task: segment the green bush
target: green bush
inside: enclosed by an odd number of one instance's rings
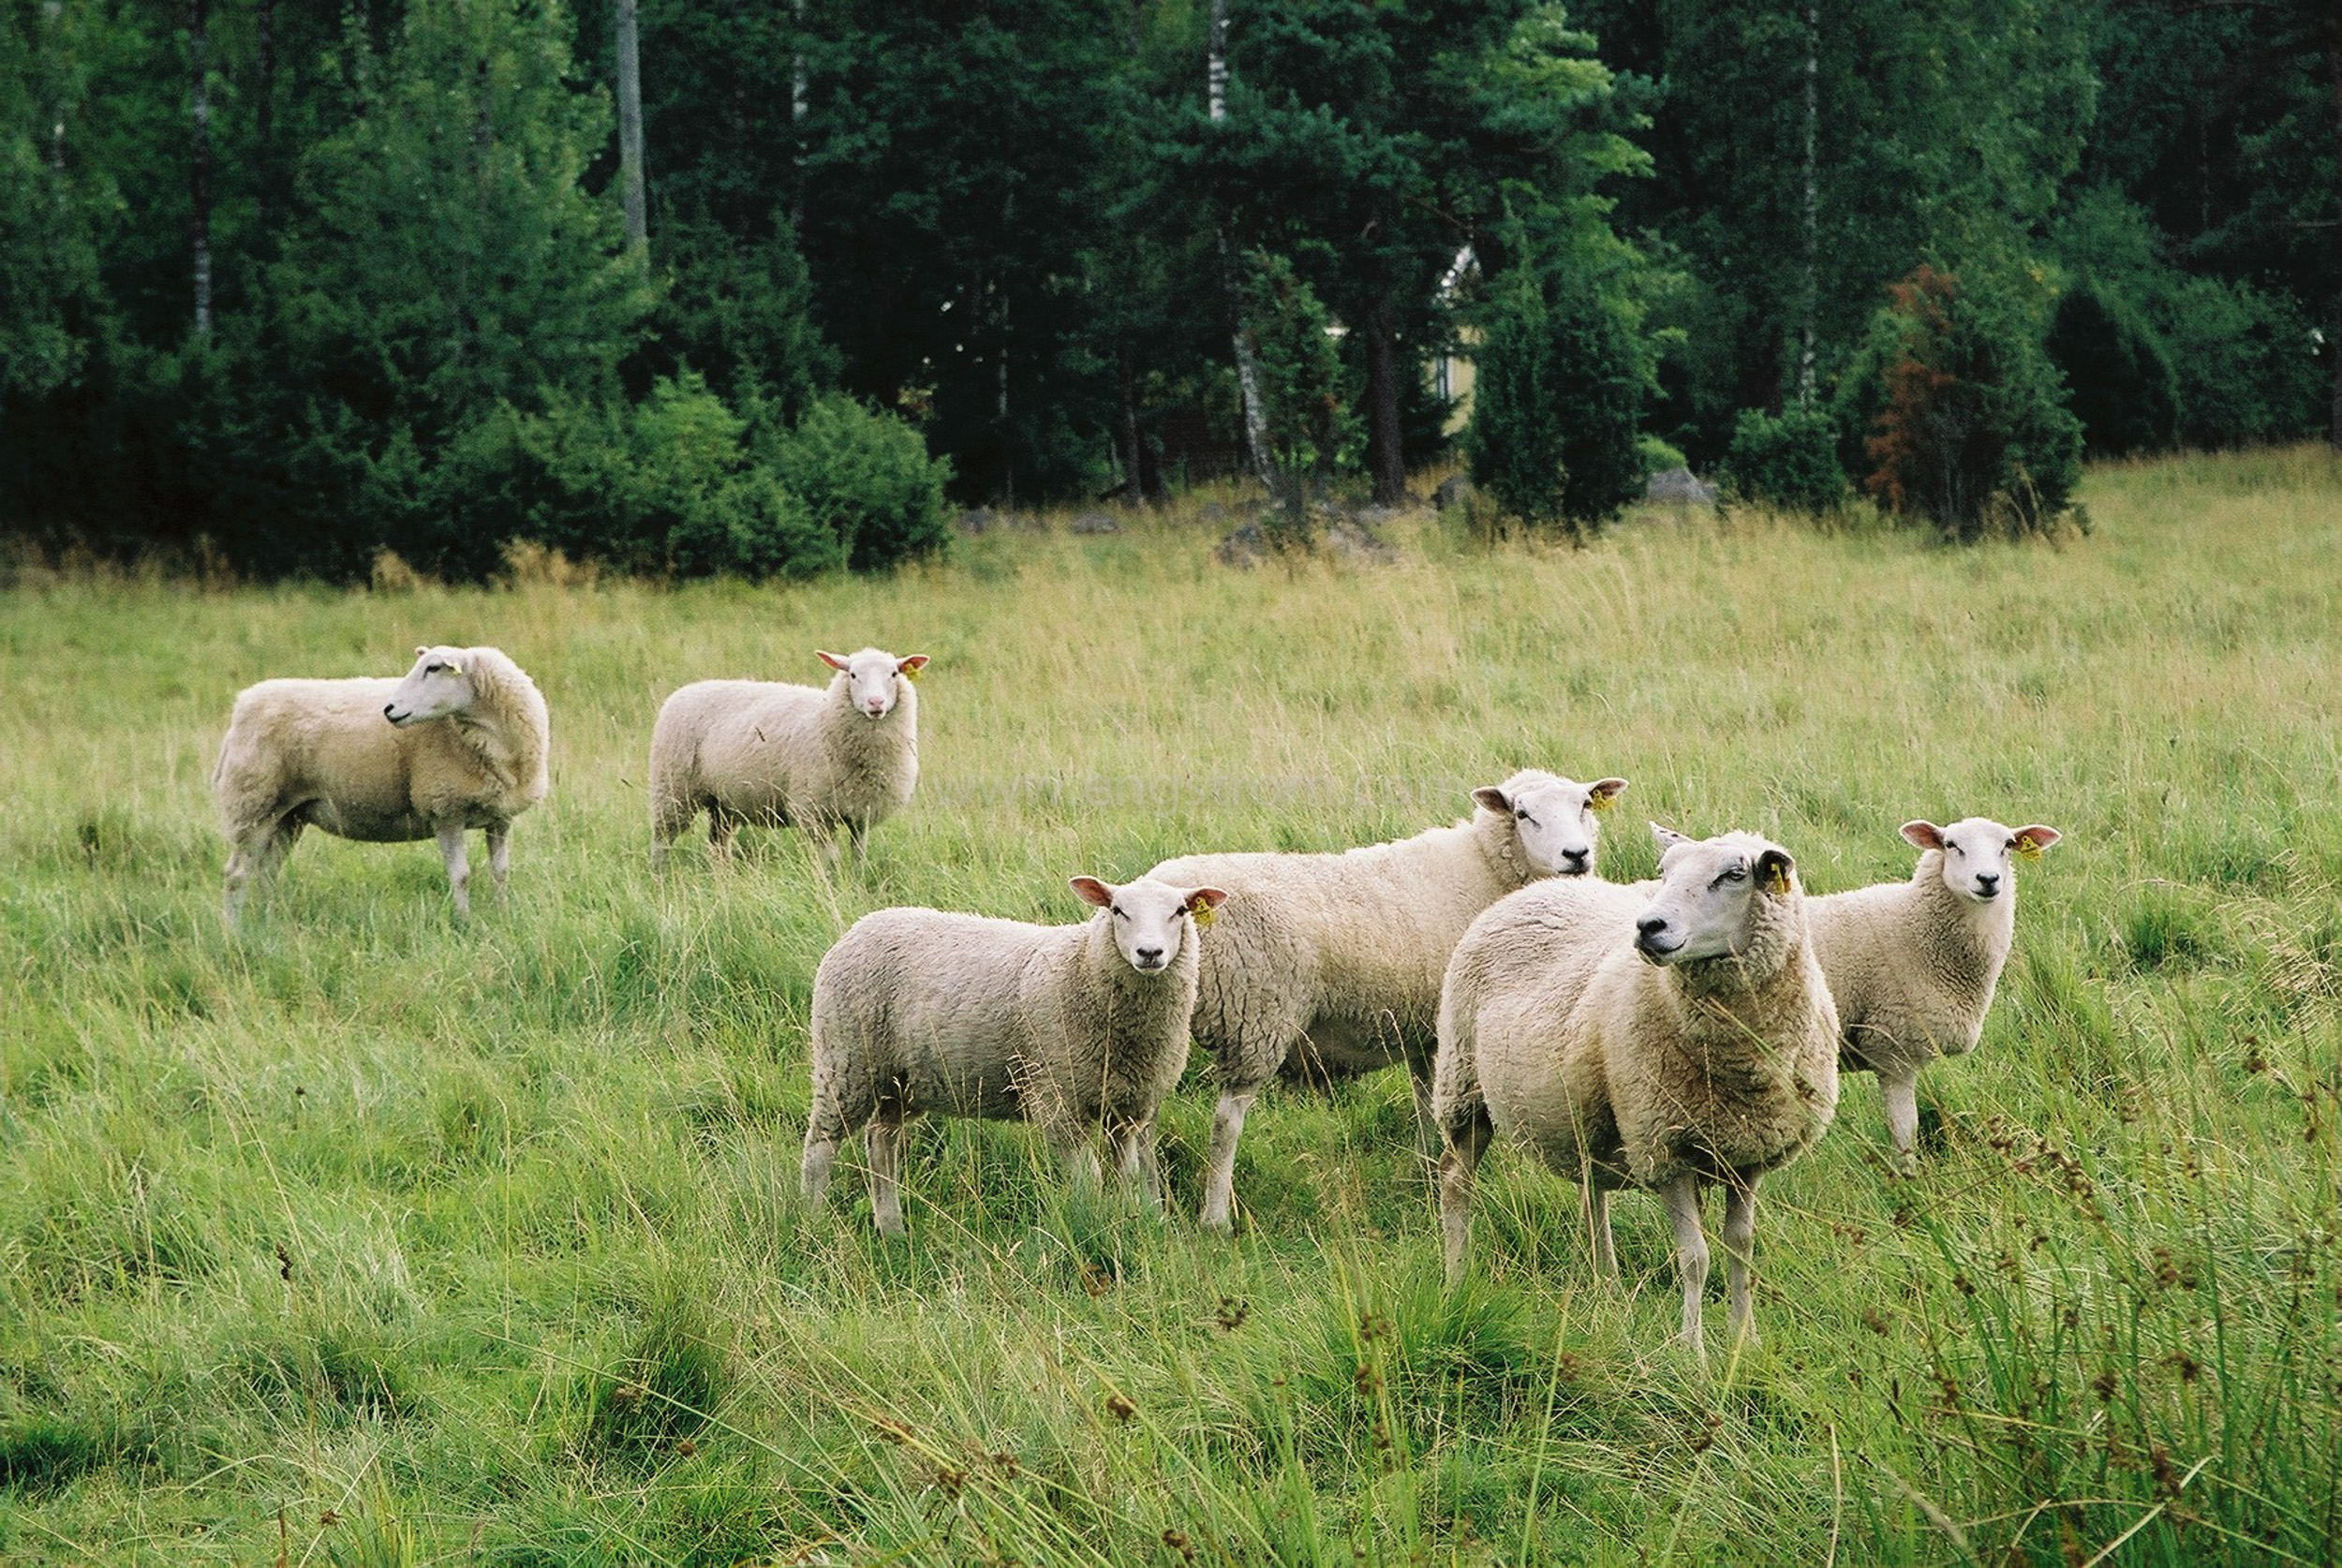
[[[1473,421],[1464,440],[1473,478],[1507,513],[1537,525],[1562,521],[1573,534],[1597,527],[1644,493],[1647,466],[1638,433],[1646,382],[1636,337],[1620,305],[1586,283],[1564,283],[1549,288],[1525,266],[1500,279],[1483,319]]]
[[[1924,266],[1894,288],[1850,374],[1841,384],[1841,431],[1858,436],[1867,471],[1863,485],[1891,512],[1931,523],[1948,539],[1970,542],[1996,529],[2018,533],[2046,530],[2063,514],[2081,470],[2082,429],[2067,404],[2062,379],[2043,350],[2033,324],[2009,293]]]
[[[524,538],[635,571],[706,575],[806,577],[844,565],[843,542],[770,469],[750,466],[747,422],[691,372],[657,383],[636,406],[558,402],[541,414],[522,414],[505,406],[458,440],[437,481],[460,533],[495,543]]]
[[[2123,299],[2085,279],[2068,289],[2060,299],[2046,338],[2045,348],[2066,378],[2074,413],[2081,422],[2086,448],[2092,454],[2114,456],[2170,450],[2178,438],[2179,390],[2172,361],[2157,336]]]
[[[1305,543],[1311,532],[1307,510],[1312,483],[1322,486],[1337,466],[1354,455],[1361,431],[1349,403],[1340,356],[1328,331],[1330,318],[1317,295],[1284,257],[1263,251],[1248,252],[1243,285],[1243,330],[1253,351],[1269,465],[1276,475],[1278,510],[1267,522],[1272,539],[1282,545]]]
[[[1825,410],[1788,408],[1776,417],[1757,408],[1740,412],[1732,441],[1720,466],[1720,491],[1727,499],[1818,515],[1835,510],[1845,501],[1847,481],[1838,456],[1835,421]]]
[[[950,475],[948,461],[930,458],[917,431],[897,418],[871,411],[848,396],[829,395],[816,400],[794,428],[772,442],[771,466],[780,484],[800,500],[812,520],[829,530],[850,564],[857,570],[877,570],[942,550],[951,535],[943,490]]]

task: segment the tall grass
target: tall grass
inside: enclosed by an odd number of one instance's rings
[[[2342,1527],[2342,913],[2335,695],[2342,676],[2342,473],[2323,452],[2291,451],[2096,469],[2087,538],[1951,552],[1891,532],[1819,537],[1758,517],[1650,514],[1586,549],[1469,545],[1420,522],[1394,567],[1213,565],[1213,531],[1179,515],[1108,536],[994,534],[897,579],[666,592],[626,584],[359,595],[71,578],[0,593],[0,1561],[35,1563],[2333,1562]],[[826,1215],[792,1205],[812,967],[852,917],[896,901],[1071,920],[1070,872],[1121,876],[1197,847],[1333,847],[1416,831],[1521,764],[1635,781],[1600,858],[1613,877],[1649,869],[1643,813],[1699,833],[1747,825],[1788,844],[1817,890],[1907,874],[1899,821],[1983,813],[2069,835],[2022,880],[2019,947],[1978,1054],[1925,1080],[1930,1147],[1915,1179],[1890,1175],[1875,1086],[1852,1080],[1835,1131],[1765,1192],[1757,1348],[1702,1378],[1671,1345],[1671,1250],[1655,1204],[1620,1200],[1623,1290],[1592,1280],[1570,1189],[1500,1153],[1484,1186],[1472,1280],[1445,1292],[1403,1083],[1386,1075],[1323,1096],[1271,1091],[1247,1128],[1233,1244],[1193,1229],[1210,1094],[1196,1079],[1166,1111],[1170,1219],[1067,1195],[1021,1129],[930,1124],[909,1141],[907,1244],[881,1243],[850,1172]],[[556,717],[555,793],[516,829],[511,897],[455,924],[431,849],[305,840],[240,939],[223,934],[205,776],[234,690],[269,673],[393,672],[423,642],[497,642],[539,678]],[[691,677],[819,678],[813,647],[926,651],[923,792],[856,878],[826,883],[800,842],[778,837],[726,877],[689,854],[665,882],[649,876],[642,754],[659,699]]]

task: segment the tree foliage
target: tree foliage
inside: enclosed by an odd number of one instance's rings
[[[2066,405],[2059,375],[2039,346],[2036,330],[2006,288],[1970,283],[1924,264],[1890,290],[1891,303],[1878,315],[1862,360],[1848,380],[1848,407],[1870,416],[1858,421],[1867,469],[1863,486],[1891,512],[1927,521],[1948,539],[1967,541],[1996,530],[2019,533],[2045,530],[2062,515],[2080,474],[2083,430]]]

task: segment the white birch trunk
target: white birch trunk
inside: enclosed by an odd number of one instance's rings
[[[622,195],[626,241],[630,252],[647,254],[647,235],[644,134],[639,66],[637,0],[617,0],[615,10],[615,42]]]
[[[1803,259],[1801,343],[1798,379],[1798,404],[1801,409],[1811,409],[1815,394],[1817,308],[1818,304],[1817,146],[1818,0],[1808,0],[1805,11],[1806,43],[1803,75],[1803,159],[1802,224]]]
[[[1242,320],[1240,302],[1236,305],[1238,319],[1233,336],[1247,445],[1255,470],[1273,498],[1279,492],[1270,456],[1257,362]],[[1226,60],[1227,15],[1226,0],[1212,0],[1208,33],[1208,115],[1214,124],[1226,120],[1228,71]],[[1216,234],[1223,276],[1233,301],[1241,302],[1224,218]]]

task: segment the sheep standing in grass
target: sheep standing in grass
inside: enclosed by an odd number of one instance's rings
[[[1593,866],[1597,814],[1627,787],[1620,777],[1582,785],[1538,770],[1523,770],[1501,785],[1475,790],[1473,819],[1403,840],[1333,853],[1228,853],[1188,856],[1164,862],[1149,875],[1183,885],[1208,881],[1238,898],[1205,954],[1193,1034],[1213,1056],[1220,1091],[1201,1221],[1209,1230],[1230,1229],[1235,1159],[1245,1117],[1258,1092],[1275,1075],[1324,1081],[1408,1062],[1423,1136],[1430,1140],[1429,1091],[1440,981],[1454,945],[1475,916],[1499,898],[1542,877],[1581,877]]]
[[[531,680],[497,648],[418,647],[416,662],[405,678],[277,679],[261,682],[240,692],[213,775],[215,796],[230,851],[226,870],[225,917],[235,925],[250,881],[266,881],[310,824],[342,837],[374,843],[437,839],[457,911],[468,914],[467,830],[484,829],[493,878],[500,893],[507,878],[511,821],[547,794],[549,736],[546,705]]]
[[[812,837],[829,869],[837,865],[839,831],[849,836],[857,865],[864,860],[867,831],[901,811],[911,801],[918,777],[916,677],[928,656],[900,657],[867,647],[847,658],[821,651],[817,656],[837,673],[825,688],[738,680],[703,681],[679,688],[663,703],[654,728],[648,768],[656,867],[663,867],[670,847],[704,808],[708,815],[710,853],[721,864],[730,860],[734,831],[743,823],[798,827]]]
[[[2013,941],[2015,892],[2012,857],[2036,858],[2062,836],[2056,829],[2038,824],[2013,830],[1989,819],[1970,818],[1943,828],[1923,820],[1904,824],[1903,837],[1922,851],[1910,879],[1808,900],[1808,918],[1814,944],[1837,1005],[1844,1035],[1842,1068],[1878,1073],[1895,1154],[1906,1170],[1917,1157],[1917,1078],[1937,1057],[1964,1055],[1974,1048]]]
[[[1695,842],[1653,825],[1665,849],[1655,887],[1543,884],[1498,903],[1471,926],[1449,967],[1441,1005],[1434,1109],[1445,1145],[1440,1181],[1445,1262],[1452,1280],[1464,1266],[1472,1181],[1490,1136],[1501,1132],[1583,1187],[1597,1272],[1615,1274],[1607,1194],[1626,1184],[1658,1192],[1672,1220],[1682,1288],[1682,1339],[1698,1353],[1703,1347],[1699,1304],[1710,1265],[1698,1202],[1702,1185],[1722,1185],[1730,1322],[1737,1335],[1755,1335],[1749,1280],[1757,1180],[1808,1148],[1831,1120],[1837,1098],[1837,1015],[1810,940],[1792,859],[1781,847],[1743,832]]]
[[[1030,1121],[1057,1147],[1075,1182],[1093,1186],[1099,1176],[1092,1139],[1103,1131],[1121,1176],[1159,1206],[1153,1117],[1184,1069],[1198,974],[1197,926],[1208,925],[1225,895],[1217,888],[1173,885],[1150,877],[1118,887],[1080,876],[1071,885],[1099,911],[1080,925],[1046,926],[924,909],[887,909],[859,919],[820,963],[811,1007],[811,1109],[803,1154],[802,1189],[808,1205],[822,1202],[837,1143],[865,1128],[874,1223],[882,1234],[903,1230],[897,1184],[901,1124],[921,1113]]]

